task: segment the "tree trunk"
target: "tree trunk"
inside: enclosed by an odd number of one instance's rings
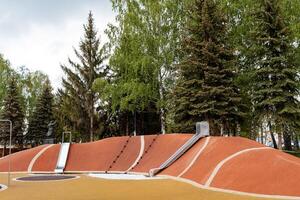
[[[93,133],[93,129],[94,117],[92,112],[91,111],[90,122],[90,141],[92,142],[94,137]]]
[[[271,121],[268,121],[269,130],[270,132],[273,144],[273,146],[275,149],[279,149],[278,148],[274,134],[272,130],[272,126]]]
[[[261,134],[260,137],[261,135],[261,144],[264,144],[264,134],[263,125],[261,125],[261,132],[260,130]]]
[[[145,135],[145,122],[144,124],[145,120],[144,122],[145,116],[144,112],[141,112],[140,115],[140,120],[141,126],[140,124],[141,129],[140,127],[140,133],[141,135]],[[147,127],[147,124],[146,125]]]
[[[166,121],[165,123],[166,119],[165,114],[165,110],[166,109],[162,108],[160,110],[161,126],[161,133],[164,134],[166,133]]]
[[[255,140],[256,138],[256,132],[255,134],[256,130],[256,127],[253,120],[252,119],[251,123],[250,136],[249,134],[250,139]]]
[[[282,150],[282,134],[280,131],[278,134],[278,149],[281,150]]]
[[[130,135],[129,134],[129,114],[127,111],[126,116],[126,136]]]
[[[136,111],[134,111],[134,136],[138,135],[137,134],[137,122],[136,115]]]
[[[232,129],[233,129],[233,136],[236,137],[237,136],[236,131],[236,126],[234,125]]]
[[[2,157],[6,156],[5,155],[6,149],[6,142],[5,140],[3,147]]]
[[[289,131],[286,126],[284,126],[283,133],[284,140],[285,150],[292,151],[291,138],[291,133],[290,135]]]
[[[218,125],[213,119],[206,120],[209,122],[210,131],[210,135],[215,136],[219,136],[221,135],[220,131],[220,127]]]
[[[160,109],[160,115],[161,129],[161,133],[164,134],[166,133],[166,115],[165,117],[166,113],[165,110],[162,106]],[[163,102],[164,102],[165,98],[164,93],[163,82],[161,73],[161,69],[160,68],[158,76],[159,86],[159,93],[160,101]]]
[[[300,149],[299,146],[299,139],[297,134],[295,132],[294,141],[295,145],[295,149],[298,150]]]

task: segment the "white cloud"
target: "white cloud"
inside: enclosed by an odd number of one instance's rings
[[[70,16],[66,15],[58,22],[52,22],[50,18],[48,21],[42,23],[32,20],[28,22],[26,27],[22,27],[23,29],[20,33],[5,37],[1,36],[0,41],[0,53],[4,54],[5,58],[9,59],[14,67],[25,65],[27,67],[31,70],[39,70],[49,75],[52,84],[55,88],[59,87],[61,83],[62,71],[60,67],[60,63],[67,63],[67,57],[74,57],[73,48],[78,46],[80,39],[83,35],[83,30],[82,25],[86,23],[89,10],[95,10],[94,12],[95,23],[103,40],[107,40],[103,33],[106,27],[107,23],[114,21],[114,15],[110,7],[106,8],[104,12],[101,13],[96,10],[93,5],[85,5],[76,13]],[[4,15],[0,15],[0,26],[2,21],[7,21],[9,17],[9,14]]]

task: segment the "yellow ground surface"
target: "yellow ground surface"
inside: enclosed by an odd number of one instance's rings
[[[20,182],[12,181],[11,186],[6,190],[0,192],[0,200],[79,200],[253,200],[258,198],[236,195],[211,191],[197,188],[189,184],[166,179],[148,180],[129,180],[107,180],[89,177],[81,174],[79,179],[61,181],[41,182]],[[7,176],[0,173],[0,184],[7,184]],[[21,177],[27,175],[21,174],[14,175],[11,177]]]

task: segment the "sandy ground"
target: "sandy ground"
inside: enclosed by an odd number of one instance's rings
[[[80,175],[80,178],[71,180],[44,182],[22,182],[12,181],[10,187],[6,190],[0,192],[0,199],[5,200],[60,200],[58,199],[67,200],[135,200],[139,199],[146,200],[224,200],[248,200],[261,199],[250,197],[223,193],[200,189],[188,184],[166,179],[144,180],[110,180],[91,177],[84,175]],[[3,174],[0,174],[0,184],[7,184],[7,176]],[[18,177],[27,176],[24,174],[12,175],[13,178]]]

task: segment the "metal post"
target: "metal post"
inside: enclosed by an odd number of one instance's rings
[[[5,120],[0,119],[0,122],[8,122],[10,125],[10,134],[9,149],[8,164],[8,186],[10,186],[10,182],[11,166],[11,156],[12,140],[12,121],[10,120],[3,119]]]
[[[134,136],[138,135],[137,134],[137,127],[136,120],[137,122],[136,115],[136,110],[134,113]]]
[[[69,134],[69,143],[73,142],[72,141],[72,132],[70,131],[64,131],[62,134],[62,143],[64,143],[64,136],[65,134]]]

